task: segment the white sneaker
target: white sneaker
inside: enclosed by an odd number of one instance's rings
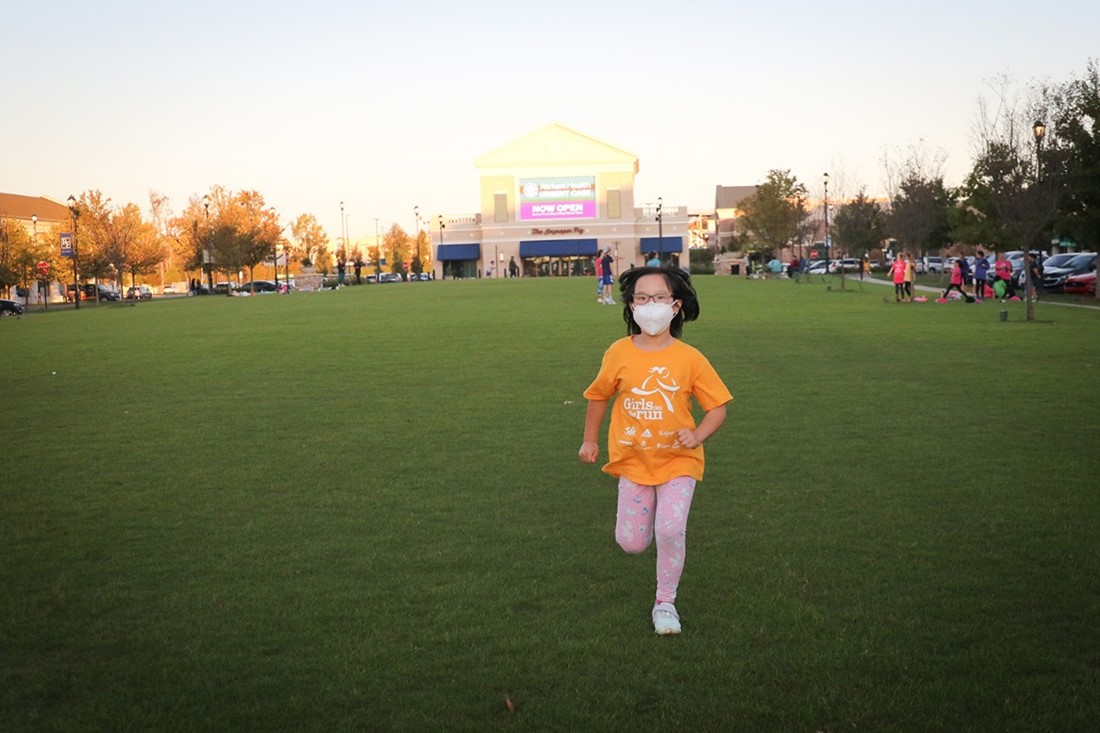
[[[652,618],[655,632],[659,635],[671,635],[681,633],[681,626],[678,614],[673,604],[669,603],[657,603],[652,610]]]

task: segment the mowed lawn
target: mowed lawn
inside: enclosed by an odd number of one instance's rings
[[[1038,304],[1036,322],[1023,322],[1023,304],[895,304],[887,287],[697,277],[703,316],[683,336],[708,356],[735,395],[727,423],[707,444],[707,472],[693,504],[686,569],[678,602],[685,634],[657,639],[650,624],[655,556],[626,556],[613,542],[615,480],[578,460],[586,388],[607,345],[625,333],[621,308],[596,304],[594,279],[463,281],[381,285],[287,296],[185,298],[57,311],[0,321],[0,427],[0,718],[4,730],[347,731],[389,730],[1072,731],[1093,729],[1100,711],[1100,311]]]

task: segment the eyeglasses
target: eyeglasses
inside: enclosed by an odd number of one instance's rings
[[[666,293],[648,294],[642,293],[634,293],[632,297],[632,302],[637,305],[644,305],[650,302],[654,302],[660,304],[668,304],[672,303],[674,299],[671,293]]]

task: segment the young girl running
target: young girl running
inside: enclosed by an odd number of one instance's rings
[[[956,258],[953,264],[949,286],[942,294],[941,299],[946,300],[950,292],[954,289],[958,291],[963,299],[967,302],[972,302],[973,299],[967,294],[963,288],[964,278],[961,258]]]
[[[681,632],[679,615],[674,605],[685,559],[687,519],[696,483],[703,478],[704,463],[703,442],[722,426],[731,394],[702,353],[679,340],[684,322],[697,319],[700,309],[688,275],[678,268],[646,266],[625,271],[619,278],[628,336],[613,343],[605,353],[598,375],[584,393],[588,401],[580,461],[595,464],[599,453],[598,434],[610,400],[618,396],[612,408],[608,439],[609,461],[602,470],[619,478],[615,539],[626,553],[642,553],[655,538],[657,549],[656,597],[651,616],[655,631],[663,635]],[[691,411],[692,396],[706,414],[696,426]]]

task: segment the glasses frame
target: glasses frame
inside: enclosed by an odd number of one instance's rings
[[[636,305],[645,305],[651,302],[655,302],[659,304],[673,304],[676,300],[674,294],[670,293],[647,294],[645,293],[635,293],[631,295],[631,302]]]

